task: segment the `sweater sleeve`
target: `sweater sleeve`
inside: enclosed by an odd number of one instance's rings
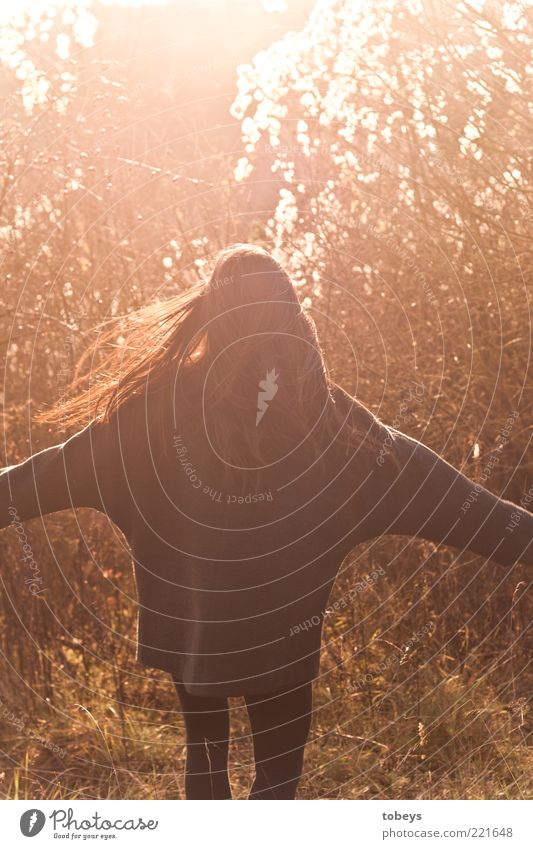
[[[367,538],[387,533],[414,536],[475,553],[507,567],[518,561],[533,566],[533,514],[523,507],[495,495],[482,485],[471,480],[426,445],[391,426],[385,426],[387,437],[383,452],[376,457],[374,470],[370,478],[371,501],[366,519]]]
[[[128,502],[121,460],[120,443],[116,421],[106,423],[94,422],[62,443],[38,452],[19,464],[0,469],[0,527],[5,527],[15,521],[22,521],[68,508],[83,507],[93,507],[105,513],[126,532],[128,520]]]

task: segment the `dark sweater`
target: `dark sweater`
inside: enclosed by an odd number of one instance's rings
[[[208,695],[239,695],[268,692],[318,676],[322,621],[334,580],[345,556],[359,543],[388,533],[415,536],[479,554],[507,567],[518,561],[533,564],[533,514],[475,483],[422,443],[379,421],[359,402],[337,387],[333,395],[342,411],[352,411],[365,437],[359,449],[347,456],[334,442],[325,448],[324,464],[306,470],[289,457],[262,492],[225,492],[220,463],[202,437],[198,423],[185,418],[169,436],[171,448],[163,457],[148,426],[142,401],[124,408],[110,423],[93,423],[61,444],[42,451],[20,464],[0,470],[0,526],[72,507],[93,507],[106,513],[124,533],[132,550],[139,605],[137,660],[149,666],[170,671],[193,693]]]

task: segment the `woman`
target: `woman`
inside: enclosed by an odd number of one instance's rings
[[[344,557],[360,542],[387,533],[414,536],[468,550],[508,567],[516,561],[533,564],[533,514],[471,481],[425,445],[382,422],[328,378],[313,322],[302,310],[290,279],[268,252],[250,245],[235,245],[221,253],[209,283],[131,316],[121,345],[74,386],[74,396],[54,411],[55,416],[83,428],[68,440],[0,472],[0,526],[70,507],[93,507],[106,513],[124,533],[132,549],[139,604],[137,660],[172,674],[185,718],[187,740],[186,793],[189,799],[231,798],[227,769],[229,728],[228,696],[244,695],[252,729],[256,770],[251,799],[289,799],[295,796],[311,721],[313,679],[318,675],[322,620],[333,583]],[[106,340],[113,343],[119,331],[113,327]]]

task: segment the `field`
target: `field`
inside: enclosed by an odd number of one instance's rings
[[[428,444],[475,481],[531,510],[533,503],[532,283],[533,279],[533,8],[529,2],[483,4],[440,0],[294,3],[290,12],[268,12],[265,4],[234,0],[232,15],[179,2],[160,7],[78,6],[66,0],[52,13],[19,14],[1,30],[0,212],[2,413],[2,467],[67,438],[69,430],[37,422],[36,415],[63,396],[101,322],[180,291],[207,276],[218,249],[233,241],[252,241],[267,247],[287,267],[317,325],[331,376],[388,423]],[[531,577],[520,563],[507,570],[479,557],[419,540],[388,536],[355,549],[343,565],[325,625],[321,676],[315,687],[315,716],[298,797],[352,799],[528,799],[533,795]],[[135,663],[135,590],[126,543],[104,515],[84,509],[35,520],[0,534],[0,795],[6,799],[183,797],[184,727],[170,679]],[[252,779],[252,750],[243,702],[233,699],[230,769],[235,796],[245,798]]]

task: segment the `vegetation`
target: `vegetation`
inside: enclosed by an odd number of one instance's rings
[[[424,441],[476,481],[533,509],[533,422],[531,302],[533,271],[533,5],[513,0],[324,0],[307,4],[308,21],[256,9],[278,28],[236,26],[214,18],[204,60],[166,36],[186,19],[186,3],[119,14],[112,7],[66,1],[19,13],[1,31],[0,253],[4,283],[0,296],[3,379],[3,466],[67,436],[35,422],[35,414],[66,392],[77,362],[102,321],[178,291],[205,276],[219,247],[238,239],[264,243],[288,267],[319,329],[332,376],[387,422]],[[344,562],[326,620],[321,677],[315,687],[316,712],[299,795],[303,798],[530,798],[533,792],[530,576],[519,563],[507,571],[483,559],[420,541],[390,536],[359,548]],[[28,588],[32,573],[13,528],[1,534],[0,650],[0,792],[4,798],[176,798],[182,795],[183,726],[168,676],[135,664],[135,590],[123,538],[103,515],[81,510],[30,522],[23,528],[42,582],[37,593]],[[251,780],[252,752],[243,703],[234,701],[231,771],[236,794],[244,798]]]

